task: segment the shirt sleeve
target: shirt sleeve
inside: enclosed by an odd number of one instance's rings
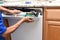
[[[6,27],[5,27],[2,15],[2,12],[0,10],[0,36],[2,36],[2,34],[6,31]]]
[[[6,31],[6,27],[0,27],[0,36],[2,36],[2,34]]]

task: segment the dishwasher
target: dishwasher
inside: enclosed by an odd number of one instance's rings
[[[34,7],[29,8],[31,7],[27,8],[26,7],[24,8],[10,8],[12,9],[16,9],[20,10],[24,12],[33,12],[33,11],[37,13],[33,15],[35,16],[33,17],[34,21],[35,22],[29,23],[23,23],[15,32],[11,34],[11,39],[14,40],[42,40],[43,30],[43,8],[37,8],[39,7],[33,8]],[[9,25],[13,25],[14,24],[21,19],[18,17],[13,18],[12,16],[12,18],[8,18],[9,22]]]

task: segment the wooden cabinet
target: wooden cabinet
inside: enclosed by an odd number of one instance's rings
[[[43,32],[44,36],[43,35],[44,38],[42,39],[47,40],[60,40],[60,8],[56,8],[50,7],[52,8],[44,8],[44,34]]]

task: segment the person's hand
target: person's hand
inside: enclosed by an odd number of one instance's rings
[[[27,17],[25,17],[21,19],[23,22],[29,22],[27,23],[32,22],[34,21],[33,18]]]
[[[17,10],[10,10],[9,13],[14,14],[16,14],[21,12],[23,11]]]

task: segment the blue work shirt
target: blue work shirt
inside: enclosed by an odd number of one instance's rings
[[[0,12],[0,40],[4,40],[6,39],[2,36],[3,34],[6,30],[6,28],[3,21],[2,12]]]

